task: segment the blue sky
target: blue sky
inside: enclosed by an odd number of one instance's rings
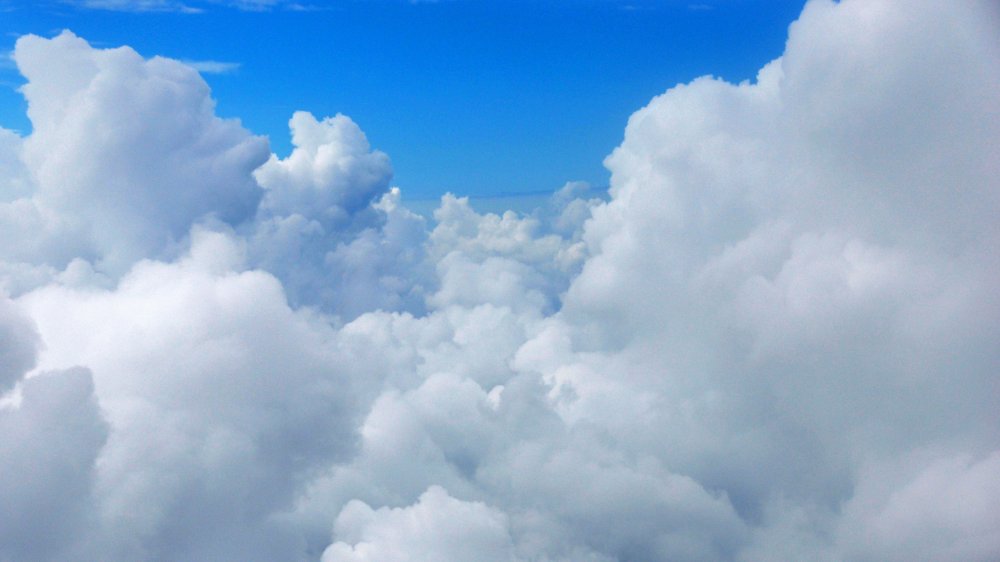
[[[802,9],[802,1],[714,0],[698,3],[671,0],[621,1],[616,0],[487,2],[470,0],[413,3],[395,0],[315,3],[304,6],[272,1],[269,9],[247,10],[217,1],[171,4],[165,0],[150,0],[153,10],[93,9],[72,2],[0,1],[0,51],[10,51],[17,36],[28,33],[50,36],[66,27],[97,46],[130,45],[146,56],[159,55],[194,61],[215,61],[223,72],[205,74],[223,117],[239,117],[251,131],[269,136],[273,150],[282,156],[290,151],[287,121],[294,110],[308,110],[319,116],[346,113],[362,127],[374,147],[389,153],[395,167],[395,181],[410,201],[437,197],[446,191],[479,196],[554,190],[573,179],[606,186],[607,174],[601,161],[621,140],[628,115],[671,86],[708,73],[732,81],[752,79],[759,67],[782,52],[788,26]],[[21,79],[10,63],[0,66],[0,126],[25,132],[30,128],[17,87]],[[106,4],[137,5],[126,0],[102,0]]]

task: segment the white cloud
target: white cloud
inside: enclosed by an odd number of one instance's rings
[[[77,367],[63,371],[45,372],[24,380],[24,375],[35,366],[38,336],[32,321],[5,296],[0,295],[0,394],[4,399],[0,401],[0,470],[4,475],[0,484],[0,559],[55,559],[72,552],[85,531],[89,505],[94,462],[107,436],[107,428],[95,399],[91,373],[86,369]]]
[[[172,0],[66,0],[80,8],[133,12],[164,12],[200,13],[200,9],[185,3]]]
[[[283,160],[273,156],[253,173],[258,181],[267,191],[261,210],[280,216],[296,214],[317,220],[325,226],[336,225],[348,215],[368,206],[373,200],[387,190],[392,176],[392,169],[387,155],[378,151],[372,152],[366,137],[359,127],[348,117],[341,115],[319,121],[310,112],[295,112],[289,123],[294,149],[291,155]]]
[[[5,560],[74,558],[85,535],[90,514],[94,462],[106,440],[108,428],[101,416],[88,369],[76,368],[60,372],[44,373],[24,381],[20,389],[20,402],[16,407],[0,408],[0,468],[5,476],[0,481],[0,556]]]
[[[464,502],[450,497],[445,489],[435,486],[428,489],[414,506],[393,509],[383,508],[375,510],[362,502],[355,501],[347,504],[338,517],[335,526],[337,536],[347,541],[334,543],[324,553],[322,562],[352,562],[405,560],[415,562],[447,560],[480,560],[486,562],[515,562],[505,515],[479,502]]]
[[[97,50],[67,31],[50,40],[28,35],[18,40],[14,58],[28,82],[23,88],[34,132],[24,140],[23,158],[37,184],[33,199],[37,205],[60,215],[74,232],[90,244],[103,269],[120,273],[137,259],[160,254],[181,241],[195,220],[210,214],[230,224],[238,224],[254,215],[261,193],[249,173],[268,158],[266,139],[252,136],[235,121],[216,118],[207,85],[194,70],[176,61],[160,58],[144,59],[129,48]]]
[[[924,458],[904,464],[903,470],[893,467],[873,467],[861,475],[857,493],[845,507],[845,515],[838,537],[848,557],[876,556],[884,560],[912,560],[926,558],[930,552],[936,558],[952,560],[990,560],[1000,548],[994,515],[1000,507],[1000,489],[996,486],[1000,473],[1000,452],[995,451],[984,458],[974,458],[965,454],[952,457]],[[911,463],[916,466],[917,474],[912,474],[914,467],[904,467]]]
[[[318,6],[296,2],[289,0],[194,0],[182,2],[175,0],[62,0],[66,3],[71,4],[79,8],[131,12],[173,12],[197,14],[214,7],[227,7],[247,11],[265,11],[280,8],[298,11],[318,9]]]
[[[184,60],[183,63],[203,74],[228,74],[235,73],[242,65],[236,62],[227,62],[211,60],[204,60],[198,61],[188,60]]]
[[[133,559],[154,556],[205,558],[218,547],[216,540],[234,541],[229,550],[244,559],[275,559],[292,539],[270,516],[290,503],[295,490],[309,471],[346,455],[351,448],[352,380],[338,365],[330,328],[321,319],[288,309],[278,280],[261,271],[243,271],[240,243],[223,233],[196,231],[190,253],[175,263],[141,262],[111,291],[50,286],[22,296],[50,351],[43,357],[42,368],[84,363],[92,367],[97,394],[113,430],[96,467],[95,514],[99,515],[89,558]],[[168,544],[174,533],[184,534],[184,544]],[[148,550],[164,540],[161,553]]]
[[[0,130],[0,235],[0,280],[11,297],[0,301],[0,447],[0,533],[1,559],[489,560],[988,560],[996,553],[1000,410],[995,389],[1000,332],[998,211],[1000,55],[990,27],[996,11],[985,3],[818,1],[807,3],[781,58],[765,66],[754,83],[734,84],[706,77],[668,90],[630,117],[623,142],[605,161],[612,173],[610,200],[586,199],[584,186],[569,184],[533,215],[476,213],[464,199],[446,195],[431,224],[408,210],[389,163],[351,119],[296,113],[290,120],[295,150],[283,160],[235,122],[217,119],[206,84],[190,66],[121,49],[98,50],[68,32],[53,39],[22,38],[16,51],[35,132],[26,137]]]
[[[22,314],[4,294],[0,299],[0,351],[0,393],[10,390],[35,363],[36,357],[37,334],[33,323]]]

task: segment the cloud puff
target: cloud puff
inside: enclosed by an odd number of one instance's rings
[[[44,373],[26,380],[21,387],[19,405],[0,410],[0,464],[4,477],[0,485],[0,496],[4,500],[0,509],[0,556],[6,560],[34,559],[45,560],[74,556],[85,536],[91,513],[94,464],[106,440],[108,429],[99,410],[89,370],[81,368]]]
[[[246,559],[275,559],[294,542],[278,523],[269,520],[276,511],[289,507],[295,489],[312,469],[346,456],[352,447],[351,429],[353,381],[340,367],[330,327],[317,318],[288,309],[279,281],[262,271],[241,271],[242,253],[239,243],[223,233],[196,231],[189,254],[174,263],[141,262],[110,292],[51,285],[22,297],[51,351],[43,359],[43,369],[82,362],[92,367],[96,390],[113,431],[95,470],[97,528],[88,533],[97,544],[88,545],[90,557],[121,559],[156,557],[208,558],[221,541],[233,543],[227,551]],[[183,535],[183,545],[173,542]]]
[[[479,560],[493,562],[511,562],[515,560],[504,514],[478,502],[464,502],[451,497],[441,487],[433,486],[426,491],[413,506],[393,509],[385,508],[374,510],[363,502],[353,501],[345,506],[335,522],[336,533],[346,541],[333,544],[323,553],[322,562],[356,562],[386,560],[436,561],[441,560]]]
[[[216,118],[208,87],[195,70],[178,62],[162,58],[144,59],[129,48],[97,50],[67,31],[50,40],[28,35],[19,39],[13,56],[28,82],[23,88],[34,132],[24,140],[23,158],[37,184],[33,199],[37,205],[62,216],[78,234],[90,242],[98,260],[109,269],[121,272],[137,259],[163,252],[186,235],[194,221],[209,213],[230,224],[239,223],[254,215],[262,192],[249,173],[265,161],[268,154],[266,139],[249,135],[236,121]]]
[[[0,556],[4,560],[27,559],[54,559],[74,551],[88,520],[94,463],[107,437],[107,428],[95,398],[91,373],[86,369],[77,367],[61,371],[43,372],[24,381],[23,376],[35,366],[38,338],[34,325],[16,305],[4,296],[0,300],[0,393],[7,393],[4,402],[0,402],[0,470],[4,475],[0,487]],[[16,383],[15,395],[8,393]]]
[[[631,116],[622,143],[605,161],[612,174],[609,200],[583,198],[581,185],[569,184],[533,215],[479,213],[463,198],[446,195],[431,222],[407,210],[402,190],[390,187],[392,167],[351,119],[296,113],[290,122],[295,148],[285,160],[269,154],[265,141],[214,114],[207,87],[194,70],[172,60],[143,58],[129,49],[96,50],[72,34],[21,38],[16,53],[35,130],[26,137],[0,130],[0,232],[12,242],[0,250],[0,406],[0,506],[0,559],[487,560],[989,560],[996,555],[1000,410],[996,388],[1000,332],[998,195],[1000,68],[990,3],[811,1],[791,28],[784,54],[741,85],[706,77],[670,89]]]
[[[372,152],[363,131],[348,117],[341,115],[319,121],[309,112],[295,112],[289,123],[294,148],[289,158],[282,160],[274,156],[253,173],[257,180],[267,191],[262,207],[264,211],[283,216],[295,213],[318,220],[325,225],[336,224],[337,220],[366,206],[376,197],[387,190],[392,176],[392,170],[388,156],[378,151]]]

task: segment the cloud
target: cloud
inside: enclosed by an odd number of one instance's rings
[[[88,557],[124,559],[177,556],[203,558],[220,546],[215,541],[232,542],[226,551],[248,560],[275,559],[296,541],[271,515],[290,506],[296,488],[312,469],[346,456],[351,449],[352,377],[340,368],[330,328],[319,319],[288,309],[279,282],[265,272],[241,270],[242,251],[239,242],[222,233],[199,231],[194,236],[190,253],[174,263],[146,261],[136,266],[111,292],[52,285],[22,297],[52,353],[44,355],[42,368],[83,362],[91,366],[101,407],[113,430],[94,469],[94,527],[86,533],[91,542],[82,546]],[[172,536],[185,536],[183,544],[173,543]]]
[[[132,12],[166,12],[201,13],[201,9],[188,4],[171,0],[68,0],[66,1],[80,8]]]
[[[354,501],[345,506],[335,523],[337,534],[351,543],[337,542],[324,551],[323,562],[355,562],[404,559],[413,561],[460,560],[471,559],[500,562],[511,562],[515,560],[507,526],[506,516],[479,502],[464,502],[450,497],[444,489],[435,486],[428,489],[412,507],[394,509],[382,508],[375,510],[362,502]]]
[[[239,70],[242,64],[234,62],[225,62],[210,60],[198,61],[184,60],[183,63],[203,74],[232,74]]]
[[[278,8],[296,11],[307,11],[319,8],[310,4],[304,4],[288,0],[197,0],[185,2],[181,2],[174,0],[62,0],[67,3],[83,9],[92,9],[127,12],[172,12],[198,14],[212,8],[221,6],[246,11],[267,11]]]
[[[16,385],[16,399],[0,402],[0,464],[4,477],[0,485],[0,556],[4,559],[53,559],[71,552],[85,527],[88,513],[94,462],[107,437],[107,428],[96,401],[91,374],[87,369],[78,367],[60,371],[43,372],[24,381],[24,375],[35,366],[38,343],[37,331],[29,317],[5,296],[0,296],[0,392],[7,393]]]
[[[0,282],[0,546],[0,559],[494,560],[990,560],[997,551],[999,419],[996,387],[1000,331],[998,211],[1000,57],[992,32],[997,13],[988,3],[811,1],[791,28],[784,54],[741,85],[705,77],[671,88],[631,115],[621,145],[604,161],[612,175],[608,198],[588,197],[586,186],[570,183],[533,214],[477,212],[467,199],[446,194],[430,222],[407,209],[404,190],[392,186],[392,165],[351,118],[296,112],[289,122],[295,150],[283,160],[237,123],[217,118],[207,85],[190,65],[120,49],[96,49],[71,33],[19,39],[15,54],[34,131],[0,135]]]
[[[274,156],[254,172],[255,179],[267,190],[262,206],[265,211],[278,215],[299,214],[308,218],[315,218],[327,225],[334,224],[344,216],[368,206],[373,199],[387,190],[392,176],[392,169],[387,155],[378,151],[370,152],[370,146],[363,132],[350,118],[340,115],[319,121],[308,112],[296,112],[289,122],[294,149],[288,158],[282,160]]]
[[[364,133],[349,117],[343,115],[317,120],[310,112],[296,112],[289,121],[294,149],[285,160],[274,156],[254,171],[254,178],[264,189],[249,250],[254,263],[275,272],[283,280],[293,303],[326,307],[352,317],[375,308],[422,311],[423,241],[426,236],[424,220],[400,205],[400,192],[389,188],[393,172],[389,157],[381,151],[372,150]]]
[[[20,388],[20,402],[17,407],[0,410],[0,467],[5,475],[0,487],[0,495],[4,500],[0,510],[0,555],[5,559],[54,559],[75,552],[78,542],[85,536],[92,491],[93,465],[107,437],[108,428],[101,416],[95,396],[90,372],[82,367],[64,371],[45,373],[26,380]]]
[[[36,348],[38,335],[32,322],[22,314],[5,295],[0,300],[0,326],[3,336],[0,340],[3,352],[0,356],[0,391],[5,392],[13,388],[26,372],[34,366],[36,359]]]
[[[0,51],[0,69],[12,69],[17,67],[14,61],[12,56],[12,52],[8,51]]]
[[[91,255],[119,273],[139,257],[155,255],[182,240],[195,220],[209,214],[233,225],[253,216],[262,192],[249,173],[268,158],[266,139],[252,136],[235,121],[216,118],[208,87],[196,71],[178,62],[162,58],[144,59],[129,48],[96,50],[70,32],[64,32],[50,41],[29,35],[18,39],[14,58],[28,82],[23,88],[34,132],[23,142],[23,158],[37,184],[32,202],[66,219],[68,227],[91,247]]]

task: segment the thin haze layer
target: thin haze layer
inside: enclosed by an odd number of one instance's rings
[[[209,89],[195,70],[175,60],[143,57],[128,48],[96,49],[72,33],[19,39],[14,57],[24,77],[32,135],[0,134],[0,393],[0,560],[638,561],[643,560],[994,560],[1000,552],[1000,298],[1000,114],[1000,18],[991,2],[816,0],[792,24],[785,52],[748,84],[702,78],[667,91],[630,117],[623,142],[604,162],[612,174],[609,200],[587,199],[587,186],[569,183],[533,215],[479,214],[463,199],[444,196],[431,224],[406,208],[388,160],[349,117],[295,113],[290,120],[294,151],[282,160],[236,121],[216,118]]]

